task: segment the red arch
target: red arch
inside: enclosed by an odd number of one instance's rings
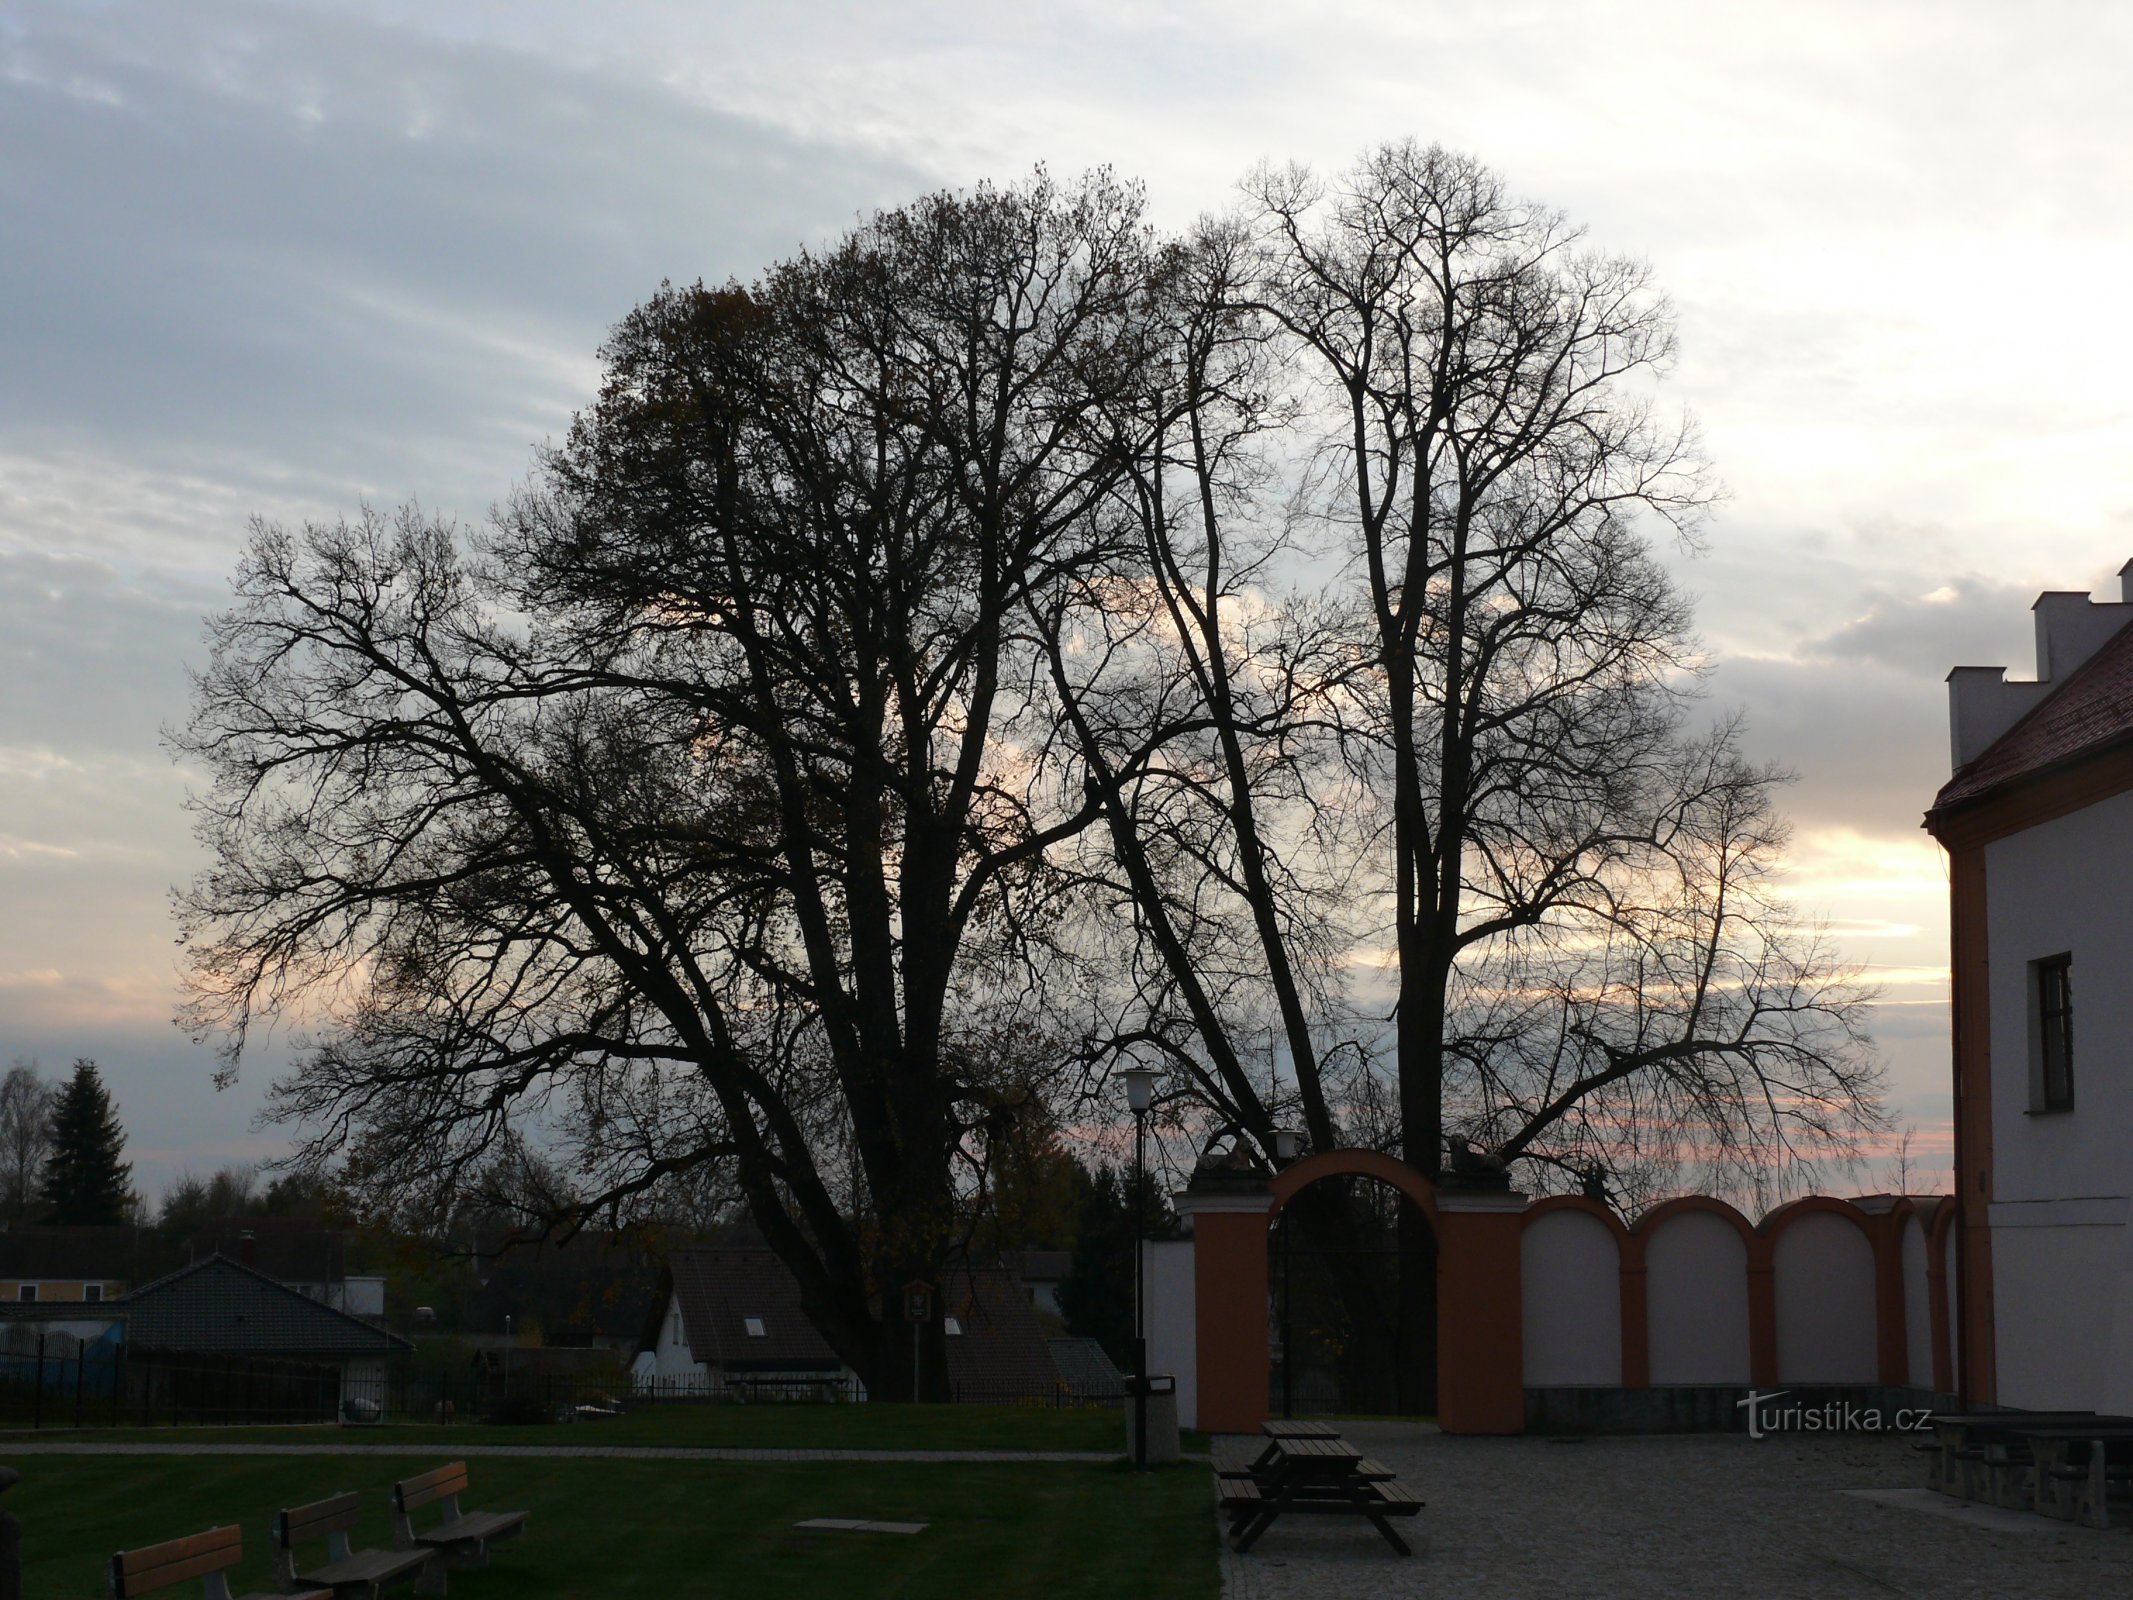
[[[1439,1229],[1435,1184],[1415,1167],[1385,1153],[1364,1149],[1342,1148],[1306,1156],[1282,1170],[1268,1184],[1272,1202],[1268,1214],[1269,1224],[1287,1202],[1307,1186],[1324,1179],[1346,1176],[1367,1177],[1387,1184],[1421,1208],[1433,1232]]]

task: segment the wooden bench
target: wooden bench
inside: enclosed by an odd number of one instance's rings
[[[420,1548],[434,1549],[459,1567],[485,1566],[490,1544],[518,1537],[528,1522],[527,1512],[463,1512],[457,1498],[469,1488],[468,1468],[462,1461],[393,1484],[391,1492],[396,1547],[402,1551]],[[412,1513],[441,1502],[444,1521],[427,1529],[415,1528]]]
[[[242,1562],[241,1530],[235,1525],[112,1555],[109,1565],[109,1591],[114,1600],[123,1600],[179,1585],[193,1578],[201,1578],[205,1600],[234,1600],[225,1574]],[[304,1590],[293,1596],[270,1596],[255,1591],[241,1600],[332,1600],[332,1590]]]
[[[359,1495],[351,1491],[311,1504],[279,1511],[274,1521],[275,1573],[284,1592],[325,1586],[338,1595],[377,1596],[386,1586],[413,1580],[418,1594],[446,1593],[445,1566],[436,1551],[427,1548],[403,1551],[351,1550],[347,1533],[360,1519]],[[296,1564],[296,1550],[321,1540],[327,1543],[327,1564],[300,1572]]]

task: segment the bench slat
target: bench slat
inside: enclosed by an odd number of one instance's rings
[[[237,1526],[229,1526],[115,1555],[113,1562],[114,1587],[120,1596],[143,1595],[235,1566],[242,1560],[241,1531]]]
[[[308,1505],[285,1509],[276,1520],[276,1540],[286,1548],[324,1538],[332,1533],[346,1531],[354,1526],[360,1515],[359,1495],[350,1491]]]
[[[354,1553],[344,1560],[302,1571],[299,1576],[303,1582],[333,1584],[386,1581],[418,1569],[435,1558],[431,1551],[419,1550],[400,1552],[369,1550]]]
[[[410,1511],[420,1509],[447,1497],[466,1492],[470,1480],[465,1462],[456,1462],[394,1484],[394,1492],[403,1508]]]

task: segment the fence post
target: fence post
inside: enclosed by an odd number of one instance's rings
[[[75,1399],[73,1424],[76,1430],[81,1429],[83,1418],[83,1398],[87,1344],[85,1340],[77,1344]]]
[[[41,1328],[37,1336],[35,1381],[33,1388],[33,1430],[41,1428],[42,1401],[45,1371],[46,1335]]]

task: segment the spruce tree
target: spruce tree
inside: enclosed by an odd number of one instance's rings
[[[60,1225],[117,1224],[127,1220],[134,1198],[128,1185],[132,1165],[120,1159],[126,1139],[112,1100],[92,1059],[77,1059],[72,1077],[53,1099],[49,1153],[38,1188],[48,1223]]]

